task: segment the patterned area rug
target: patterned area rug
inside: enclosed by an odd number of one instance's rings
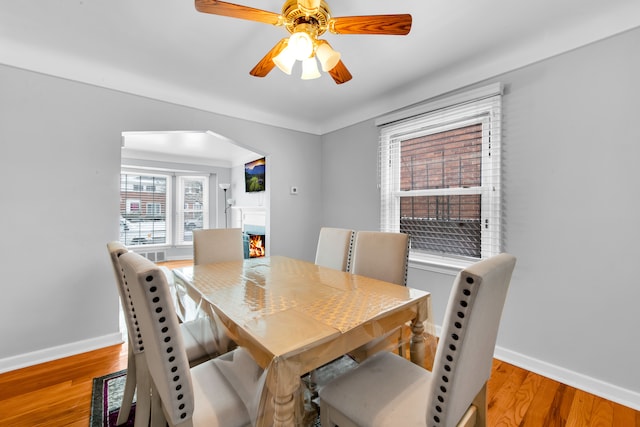
[[[94,378],[93,380],[92,401],[90,423],[90,427],[111,427],[116,426],[116,422],[120,406],[126,378],[126,370],[122,370],[102,377]],[[135,406],[134,402],[129,417],[126,423],[121,425],[121,427],[134,426]]]
[[[121,400],[126,378],[126,370],[122,370],[105,376],[93,379],[92,404],[91,408],[90,427],[115,427]],[[351,359],[345,356],[321,368],[316,371],[316,380],[320,388],[329,381],[342,373],[354,368],[357,364]],[[135,406],[134,402],[128,421],[121,426],[130,427],[134,426]],[[321,427],[320,423],[319,416],[315,416],[309,425],[313,427]],[[317,405],[314,401],[313,405],[317,411]],[[309,378],[303,378],[303,381],[307,382]]]

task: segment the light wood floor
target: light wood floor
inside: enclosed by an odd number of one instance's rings
[[[126,368],[127,350],[124,344],[110,347],[38,365],[0,374],[0,426],[22,427],[45,426],[89,426],[92,385],[92,379]],[[640,427],[640,412],[546,378],[498,360],[494,360],[492,374],[488,386],[488,426],[517,426],[528,427],[557,426]],[[169,264],[170,267],[190,264],[190,262]]]
[[[72,426],[85,427],[89,426],[92,379],[126,368],[126,345],[122,344],[6,373],[0,375],[0,426],[57,426]],[[559,426],[640,427],[640,412],[545,378],[501,361],[495,360],[492,374],[488,387],[488,426],[521,426],[526,427]]]

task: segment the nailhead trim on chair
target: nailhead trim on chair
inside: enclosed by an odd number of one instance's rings
[[[184,400],[184,395],[180,392],[182,388],[181,378],[179,374],[175,374],[178,372],[178,367],[175,363],[176,359],[174,355],[172,354],[174,350],[170,344],[172,340],[172,331],[165,325],[160,328],[162,341],[167,345],[165,351],[167,355],[168,368],[173,375],[172,379],[176,393],[174,396],[179,411],[184,411],[186,405],[180,401]],[[161,316],[157,319],[159,326],[163,325],[166,321],[166,317],[162,315],[166,303],[162,301],[158,295],[157,297],[157,287],[153,284],[154,278],[151,274],[144,279],[148,285],[147,293],[150,297],[153,296],[151,300],[153,311],[157,314]],[[187,417],[187,412],[181,412],[179,416],[182,420]]]
[[[346,272],[350,271],[351,265],[351,257],[352,259],[355,232],[353,231],[352,230],[349,242],[349,247],[347,257],[347,261],[345,269]]]
[[[443,364],[442,372],[434,372],[434,380],[437,381],[436,398],[432,404],[431,413],[433,414],[432,421],[434,426],[440,425],[442,420],[446,418],[448,386],[453,380],[453,374],[455,365],[459,357],[458,347],[464,338],[466,331],[466,324],[470,315],[477,292],[477,286],[474,286],[476,281],[472,276],[462,277],[466,286],[461,287],[460,291],[455,300],[456,300],[459,306],[453,313],[449,321],[454,328],[450,327],[450,331],[444,331],[450,335],[442,338],[446,339],[445,345],[441,348],[446,351],[445,357],[446,363]]]
[[[126,295],[127,301],[129,305],[129,313],[124,314],[131,317],[135,326],[135,339],[133,343],[135,347],[134,348],[134,353],[140,353],[144,351],[144,346],[140,329],[138,323],[137,318],[131,297],[130,289],[127,283],[124,279],[124,272],[121,267],[121,274],[123,278],[124,288]],[[118,258],[127,251],[117,253]]]
[[[174,385],[169,387],[170,398],[171,402],[163,402],[165,406],[174,405],[174,414],[178,414],[180,419],[184,419],[188,417],[193,410],[193,404],[189,405],[187,401],[191,396],[185,398],[184,393],[189,389],[184,387],[180,364],[188,368],[188,362],[177,358],[174,354],[174,348],[172,343],[176,335],[169,326],[173,322],[169,322],[166,316],[171,315],[170,310],[167,309],[172,302],[170,300],[164,301],[155,282],[156,280],[155,274],[165,274],[158,270],[151,274],[147,275],[144,280],[143,287],[143,291],[147,299],[150,303],[149,308],[151,316],[157,324],[154,328],[161,333],[157,335],[163,348],[165,360],[162,364],[164,369],[167,369],[172,374],[168,377]],[[128,289],[127,279],[123,272],[124,281]],[[175,324],[178,325],[176,320]]]
[[[404,273],[404,286],[407,286],[408,274],[408,268],[409,258],[411,243],[411,236],[409,235],[407,239],[407,247],[405,260]]]

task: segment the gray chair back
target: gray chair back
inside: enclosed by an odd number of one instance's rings
[[[244,260],[244,252],[242,230],[239,228],[231,228],[229,229],[203,229],[193,230],[193,238],[194,264],[197,265],[218,262]]]
[[[409,235],[404,233],[369,231],[357,231],[355,238],[350,269],[352,273],[406,286],[408,266],[409,246]]]
[[[134,354],[142,353],[144,348],[136,317],[135,311],[132,304],[129,286],[123,279],[123,272],[119,260],[120,256],[128,252],[127,248],[119,242],[114,241],[107,244],[107,248],[111,259],[121,303],[121,306],[123,311],[128,333],[129,343],[133,350]]]
[[[455,279],[446,310],[441,336],[438,345],[433,370],[433,379],[428,397],[427,414],[427,425],[444,426],[456,425],[478,393],[490,378],[494,350],[501,316],[516,259],[511,254],[501,254],[478,262],[460,272]]]
[[[315,264],[343,271],[349,271],[353,242],[354,231],[347,229],[326,227],[322,227],[320,231],[316,253]]]

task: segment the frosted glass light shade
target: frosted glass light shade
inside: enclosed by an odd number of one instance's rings
[[[311,38],[307,33],[303,31],[299,31],[294,33],[290,36],[287,48],[291,50],[292,56],[297,60],[302,61],[310,57],[313,51],[313,42]]]
[[[224,190],[228,190],[230,188],[230,184],[228,183],[220,183],[219,186],[220,189]]]
[[[317,64],[315,57],[311,57],[306,59],[302,63],[302,72],[301,79],[305,80],[314,79],[321,77],[321,75],[318,69]]]
[[[318,46],[316,51],[316,55],[321,65],[323,71],[327,72],[334,68],[340,60],[341,56],[340,53],[334,50],[327,43],[323,43]]]
[[[285,73],[289,75],[291,74],[293,66],[296,60],[296,58],[292,55],[291,51],[288,46],[280,52],[277,56],[273,58],[273,61],[278,68]]]

